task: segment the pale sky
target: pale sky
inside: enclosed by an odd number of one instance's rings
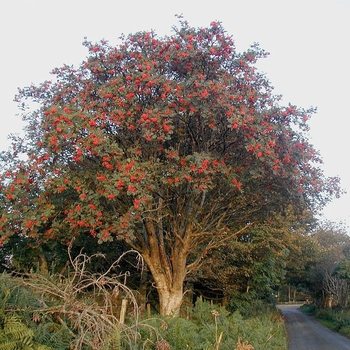
[[[275,88],[275,93],[284,95],[283,104],[290,102],[304,108],[317,107],[318,111],[311,121],[310,141],[323,156],[325,173],[329,176],[340,175],[343,186],[349,193],[334,201],[324,211],[325,218],[335,222],[343,221],[350,224],[350,167],[348,163],[350,113],[347,104],[350,100],[350,68],[349,64],[350,50],[350,0],[185,0],[136,0],[130,1],[104,0],[0,0],[0,65],[1,69],[0,84],[0,150],[8,146],[6,136],[11,132],[21,131],[21,124],[16,104],[12,101],[18,87],[28,86],[31,82],[38,83],[50,78],[49,71],[66,63],[77,65],[87,56],[87,50],[81,45],[85,36],[93,42],[104,38],[115,44],[120,34],[153,29],[160,35],[169,34],[172,26],[178,24],[174,14],[183,14],[192,26],[208,26],[211,21],[219,20],[230,35],[234,38],[238,51],[243,51],[256,41],[271,55],[257,65],[265,73]]]

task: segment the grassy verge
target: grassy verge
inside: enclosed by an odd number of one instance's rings
[[[317,320],[328,328],[333,330],[349,338],[350,338],[350,310],[342,309],[317,309],[312,305],[304,305],[303,305],[300,310],[308,314],[314,315]]]

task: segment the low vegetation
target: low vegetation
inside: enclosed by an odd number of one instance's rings
[[[327,327],[337,332],[338,332],[347,337],[350,338],[350,309],[345,309],[334,307],[336,308],[322,308],[318,309],[312,304],[308,305],[303,305],[301,308],[302,311],[309,314],[314,315],[315,318]]]
[[[152,315],[145,313],[141,316],[134,294],[125,284],[125,274],[114,274],[117,262],[104,274],[89,273],[88,268],[91,258],[80,253],[71,263],[72,270],[67,277],[46,275],[35,273],[14,276],[4,272],[0,277],[0,350],[23,349],[53,349],[57,350],[72,349],[139,349],[158,350],[175,349],[210,350],[215,349],[260,350],[286,349],[286,337],[283,319],[275,309],[267,307],[256,312],[245,309],[243,314],[239,310],[233,311],[198,299],[194,307],[186,309],[187,318],[162,317],[157,314]],[[124,319],[121,310],[121,302],[124,298],[128,304],[128,311]]]
[[[264,313],[256,314],[248,318],[244,318],[239,311],[229,312],[226,308],[212,305],[208,302],[197,301],[188,319],[180,318],[159,318],[147,321],[151,324],[158,330],[163,340],[169,344],[169,349],[192,349],[196,350],[227,349],[267,349],[286,349],[286,343],[285,330],[283,320],[276,310],[272,309],[266,308]],[[156,344],[156,333],[152,334],[143,334],[143,336],[148,336],[150,343]]]

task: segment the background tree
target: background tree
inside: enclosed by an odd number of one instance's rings
[[[291,106],[280,106],[269,82],[254,66],[256,60],[267,55],[256,44],[244,53],[237,53],[232,39],[216,21],[207,28],[191,28],[186,21],[181,21],[171,36],[160,38],[153,32],[144,32],[122,37],[120,46],[112,47],[104,40],[97,44],[84,41],[90,56],[77,68],[66,66],[54,70],[55,80],[21,90],[17,98],[24,106],[26,98],[40,104],[34,112],[23,109],[23,116],[28,124],[25,138],[16,140],[14,153],[7,157],[7,169],[3,172],[2,185],[6,201],[1,223],[2,238],[4,242],[12,235],[20,235],[38,240],[60,239],[68,245],[75,236],[93,235],[99,243],[122,240],[141,253],[153,276],[159,295],[161,315],[177,313],[181,304],[185,277],[200,263],[203,252],[221,246],[254,224],[290,206],[300,211],[321,206],[339,191],[337,178],[326,179],[319,167],[320,158],[306,138],[307,120],[314,111]],[[28,158],[15,158],[22,151]]]
[[[314,267],[318,259],[318,254],[319,250],[315,241],[310,236],[311,232],[314,232],[318,223],[312,212],[304,212],[303,215],[296,217],[290,216],[286,218],[280,217],[280,227],[285,229],[283,231],[290,233],[286,235],[285,244],[287,251],[285,262],[285,275],[278,289],[278,297],[280,301],[296,301],[296,298],[304,298],[303,299],[310,298],[309,281],[310,272]]]
[[[288,251],[286,247],[288,242],[283,241],[284,236],[284,232],[279,231],[269,223],[251,228],[229,241],[226,245],[205,253],[200,268],[197,273],[192,273],[201,283],[207,286],[211,290],[220,292],[227,297],[237,297],[245,299],[271,299],[273,288],[280,284],[285,274],[285,262],[287,258]]]
[[[349,289],[347,280],[340,274],[338,274],[339,266],[346,261],[346,255],[344,255],[344,249],[346,252],[350,245],[350,239],[344,227],[329,222],[322,225],[313,235],[320,248],[320,260],[315,269],[317,274],[321,277],[322,285],[322,299],[324,306],[331,306],[338,305],[342,307],[346,307],[348,302]]]
[[[310,250],[308,267],[300,277],[299,281],[306,287],[316,302],[320,305],[327,307],[337,305],[345,307],[348,301],[348,283],[344,269],[342,268],[346,266],[347,254],[350,244],[350,239],[345,228],[337,224],[329,222],[322,222],[308,236]],[[294,276],[292,271],[291,276]]]
[[[218,290],[225,295],[231,297],[231,304],[235,303],[238,307],[242,301],[262,300],[272,302],[280,289],[285,283],[292,285],[295,290],[304,288],[305,278],[304,274],[308,267],[310,261],[314,262],[314,255],[308,252],[314,244],[307,235],[315,223],[311,213],[305,213],[301,216],[294,215],[293,210],[287,210],[281,215],[275,213],[272,218],[247,230],[233,239],[225,246],[209,252],[203,258],[201,267],[197,274],[199,280],[213,290]]]

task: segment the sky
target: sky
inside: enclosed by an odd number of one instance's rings
[[[275,89],[275,93],[283,95],[282,105],[291,103],[304,108],[317,107],[318,113],[310,120],[309,140],[320,153],[324,161],[323,169],[327,176],[340,176],[343,188],[347,193],[327,206],[322,213],[323,219],[350,226],[350,185],[349,146],[350,110],[346,107],[350,99],[350,68],[349,64],[350,50],[350,0],[178,0],[174,1],[160,0],[135,0],[131,1],[109,0],[0,0],[0,123],[0,151],[8,147],[7,134],[20,132],[23,126],[20,117],[16,115],[19,111],[13,99],[18,87],[29,86],[32,82],[36,84],[50,79],[49,71],[64,64],[78,65],[87,57],[87,50],[81,45],[85,37],[94,42],[104,39],[115,45],[121,34],[153,29],[161,36],[171,33],[171,27],[177,24],[176,14],[181,14],[194,27],[208,26],[212,20],[219,20],[234,40],[238,51],[243,51],[256,41],[271,55],[257,64],[258,69],[265,73]]]

